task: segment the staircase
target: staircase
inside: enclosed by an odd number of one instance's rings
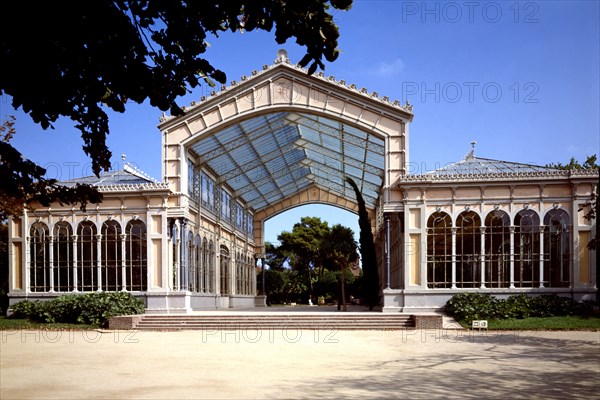
[[[276,330],[295,329],[318,330],[324,329],[349,330],[390,330],[415,329],[415,320],[411,315],[395,314],[373,314],[369,313],[359,314],[286,314],[280,313],[266,314],[251,314],[245,315],[238,314],[230,315],[145,315],[131,328],[139,330],[169,331],[180,330]]]

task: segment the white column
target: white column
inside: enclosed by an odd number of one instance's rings
[[[481,289],[485,289],[486,288],[485,283],[485,277],[486,279],[485,270],[485,227],[480,227],[481,246],[480,255],[481,283],[480,287]]]
[[[452,269],[451,274],[452,278],[452,284],[451,288],[454,289],[458,288],[457,287],[456,282],[456,238],[457,228],[452,226],[451,231],[451,246],[452,256],[451,254]]]
[[[514,238],[515,228],[514,226],[510,226],[509,231],[510,229],[510,242],[509,240],[510,246],[510,263],[509,261],[510,267],[510,284],[509,288],[511,289],[515,289],[514,280]]]
[[[172,240],[174,240],[175,262],[174,269],[176,278],[174,284],[174,290],[178,291],[179,289],[180,291],[181,273],[180,267],[181,257],[181,242],[178,237],[176,237]]]
[[[54,237],[51,235],[48,236],[49,246],[49,253],[48,257],[49,261],[49,271],[50,275],[49,280],[50,287],[49,292],[55,292],[54,287]]]
[[[539,267],[540,268],[539,273],[540,279],[540,283],[539,288],[544,288],[545,287],[543,281],[544,283],[544,227],[542,224],[540,227],[540,244],[539,248],[540,254],[539,253],[540,258]]]
[[[121,291],[127,291],[126,282],[126,234],[122,234],[120,235],[121,239],[121,268],[122,276],[121,283],[122,287]]]
[[[73,292],[78,292],[79,290],[77,285],[78,279],[78,263],[77,261],[78,257],[77,244],[78,240],[78,236],[73,234],[72,238],[73,246]]]
[[[97,233],[96,238],[97,242],[96,243],[97,250],[96,259],[96,263],[97,283],[97,290],[98,292],[102,292],[102,264],[101,251],[102,235]]]

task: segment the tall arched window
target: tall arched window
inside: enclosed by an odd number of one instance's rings
[[[193,232],[189,231],[187,237],[187,246],[186,253],[187,266],[188,282],[188,286],[187,290],[193,292],[197,292],[196,281],[196,261],[195,252],[196,252],[194,239]]]
[[[29,283],[30,291],[35,292],[44,292],[50,290],[50,253],[49,230],[46,224],[41,222],[36,222],[31,226],[30,231],[29,246],[30,254],[29,277]]]
[[[73,231],[71,225],[65,221],[61,221],[54,225],[53,262],[54,262],[53,275],[53,285],[55,291],[63,292],[67,292],[74,289],[73,270]]]
[[[125,259],[126,289],[132,291],[143,291],[147,290],[147,254],[146,231],[146,226],[144,222],[138,219],[135,219],[128,222],[126,226],[126,257]]]
[[[238,294],[244,294],[243,291],[242,280],[243,276],[242,267],[242,262],[241,257],[239,252],[236,252],[236,258],[235,265],[236,274],[235,278],[236,282],[235,293]]]
[[[100,285],[98,281],[97,268],[98,253],[97,240],[97,229],[95,224],[90,221],[81,221],[77,228],[77,280],[77,289],[81,291],[91,291],[99,289]]]
[[[220,249],[220,294],[229,294],[230,274],[229,269],[230,271],[230,266],[231,260],[229,251],[227,247],[221,244]]]
[[[540,243],[540,226],[540,220],[538,214],[532,210],[527,209],[519,211],[515,217],[514,252],[514,275],[515,287],[539,287]]]
[[[481,223],[481,219],[478,214],[472,211],[463,211],[457,218],[456,227],[457,225],[456,248],[456,270],[457,287],[467,288],[480,287],[481,273],[480,267],[481,265],[481,235],[480,231]]]
[[[429,218],[427,224],[427,265],[428,287],[433,288],[450,288],[452,283],[452,222],[449,214],[442,212],[435,212]]]
[[[567,212],[561,209],[552,209],[545,215],[544,220],[545,229],[544,234],[544,280],[548,282],[547,287],[569,287],[571,279],[570,276],[570,260],[571,256],[570,251],[571,246],[570,243],[570,218]]]
[[[209,244],[208,251],[208,265],[209,269],[208,274],[210,293],[216,293],[216,270],[215,261],[216,261],[215,257],[216,255],[215,246],[212,239]]]
[[[102,236],[101,253],[101,264],[104,271],[102,277],[103,285],[103,289],[107,291],[119,291],[122,287],[122,260],[121,231],[121,227],[117,221],[113,220],[108,220],[103,223],[101,231]]]
[[[199,235],[196,235],[195,240],[195,287],[197,292],[204,292],[203,277],[203,254],[202,241]]]
[[[506,212],[499,210],[490,212],[486,217],[485,222],[486,231],[485,232],[485,244],[486,286],[492,288],[502,288],[509,287],[510,281],[510,217]]]

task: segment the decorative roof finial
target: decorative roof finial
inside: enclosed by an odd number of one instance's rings
[[[478,143],[475,141],[473,141],[470,143],[472,147],[465,157],[465,161],[466,160],[474,159],[475,157],[475,145]]]
[[[284,62],[288,60],[288,54],[286,50],[284,49],[279,49],[277,52],[277,57],[276,61],[280,62]]]

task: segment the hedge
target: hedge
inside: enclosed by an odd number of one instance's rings
[[[109,318],[114,316],[140,314],[144,313],[145,307],[144,302],[134,297],[129,292],[94,292],[85,294],[68,294],[46,301],[32,301],[26,300],[15,304],[10,308],[14,311],[10,318],[26,318],[37,322],[48,323],[71,323],[92,324],[107,327]]]

